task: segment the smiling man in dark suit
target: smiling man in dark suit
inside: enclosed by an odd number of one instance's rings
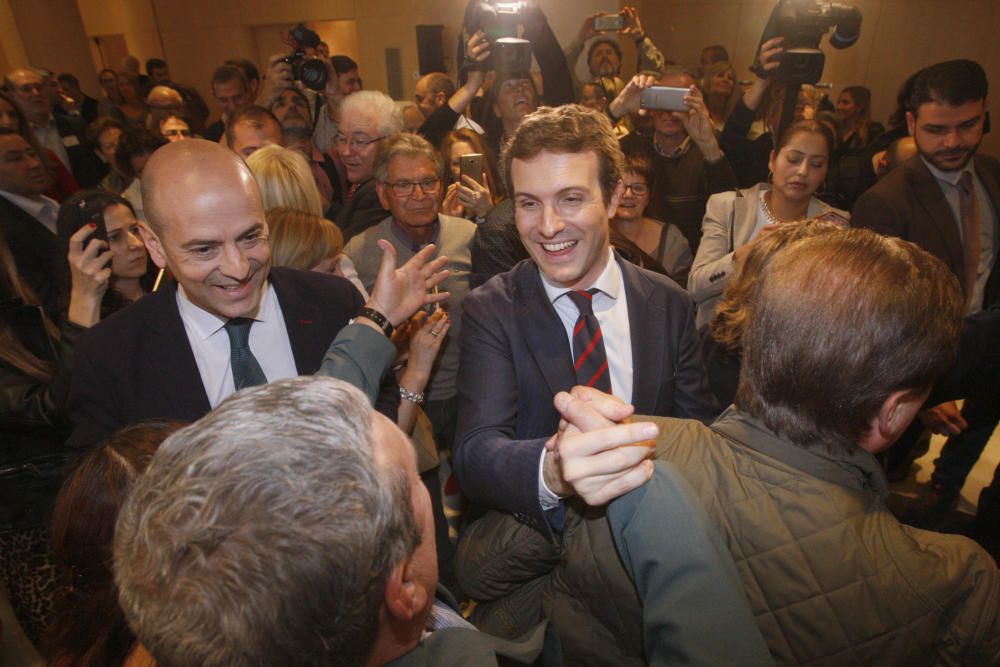
[[[141,232],[154,263],[170,272],[177,282],[143,299],[87,332],[78,343],[69,410],[76,426],[70,442],[73,447],[91,444],[125,425],[152,418],[197,419],[238,389],[320,370],[350,380],[353,366],[380,360],[374,379],[365,374],[369,394],[395,353],[386,336],[424,302],[442,297],[424,295],[447,274],[437,273],[443,258],[427,263],[433,247],[394,272],[395,253],[389,248],[369,305],[348,281],[329,275],[270,267],[268,235],[260,194],[253,176],[240,157],[214,142],[193,140],[165,145],[152,156],[143,172],[142,187],[148,222],[141,223]],[[394,385],[379,400],[379,407],[393,416],[399,399]],[[344,363],[344,343],[352,354]],[[340,346],[330,347],[336,336]]]
[[[553,405],[554,395],[580,383],[611,392],[641,412],[706,420],[718,413],[707,389],[693,322],[693,308],[687,293],[667,278],[638,268],[617,256],[609,246],[609,223],[622,192],[623,156],[606,116],[577,105],[543,109],[524,118],[506,147],[502,163],[513,196],[517,229],[530,258],[471,292],[463,302],[463,333],[459,377],[459,420],[455,469],[464,492],[479,505],[505,510],[541,530],[562,528],[562,497],[578,494],[590,504],[602,504],[642,484],[652,473],[641,447],[620,456],[603,455],[618,444],[612,437],[595,447],[591,460],[566,471],[544,445],[557,430],[560,418]]]

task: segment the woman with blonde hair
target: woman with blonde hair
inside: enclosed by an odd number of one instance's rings
[[[268,223],[272,262],[274,266],[283,266],[306,271],[314,271],[338,275],[351,281],[367,301],[368,295],[351,260],[343,253],[344,243],[341,231],[334,223],[321,217],[296,208],[279,206],[268,211],[265,217]]]
[[[709,65],[699,83],[711,120],[717,131],[721,132],[728,118],[740,96],[740,90],[736,84],[735,71],[731,63],[720,61]]]
[[[295,209],[322,218],[323,212],[322,199],[308,164],[303,156],[295,151],[274,145],[259,148],[246,159],[246,163],[257,180],[261,193],[265,212],[281,207]]]

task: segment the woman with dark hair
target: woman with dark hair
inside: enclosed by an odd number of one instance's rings
[[[63,247],[68,247],[69,240],[79,230],[100,216],[105,227],[108,247],[111,253],[111,272],[109,288],[104,295],[101,305],[101,319],[136,301],[150,291],[152,279],[147,251],[139,233],[138,221],[131,203],[123,197],[109,192],[91,190],[77,193],[61,206],[57,220],[57,233]],[[68,265],[64,271],[68,275]]]
[[[76,180],[59,158],[50,150],[41,146],[23,113],[8,94],[0,89],[0,127],[10,129],[22,136],[35,151],[46,170],[51,182],[50,189],[44,194],[58,202],[62,201],[80,189]]]
[[[21,280],[6,243],[0,236],[0,584],[6,586],[12,606],[30,641],[37,643],[48,620],[52,599],[53,581],[47,533],[49,511],[59,485],[66,454],[62,445],[71,428],[64,408],[69,388],[75,340],[82,330],[99,322],[100,303],[110,278],[110,254],[105,243],[87,239],[94,229],[81,229],[69,239],[69,262],[72,286],[68,314],[59,328],[44,313],[35,295]]]
[[[850,214],[825,204],[814,196],[826,178],[835,144],[833,133],[827,125],[815,120],[803,120],[792,124],[779,136],[769,157],[770,183],[760,183],[748,189],[718,193],[709,198],[702,226],[702,238],[688,280],[688,289],[697,305],[696,325],[700,327],[712,319],[717,304],[737,261],[761,238],[782,224],[810,218],[821,217],[847,226]]]
[[[479,134],[472,130],[466,128],[449,132],[441,143],[440,152],[446,165],[445,178],[447,188],[442,205],[442,213],[472,220],[483,220],[500,198],[498,185],[499,181],[495,171],[496,159]],[[483,155],[483,172],[480,179],[481,184],[468,175],[463,178],[461,174],[461,156],[476,153]]]
[[[56,499],[52,520],[52,547],[59,585],[54,622],[50,628],[47,644],[51,667],[100,667],[133,664],[144,651],[130,630],[118,602],[111,564],[114,530],[119,510],[136,480],[145,470],[160,444],[183,424],[173,421],[161,420],[137,424],[123,429],[81,458],[67,477]]]

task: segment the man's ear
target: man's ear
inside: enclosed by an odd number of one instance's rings
[[[386,190],[386,185],[380,181],[376,180],[376,191],[378,199],[383,209],[390,210],[388,198]]]
[[[859,444],[861,448],[874,454],[883,451],[896,441],[912,422],[927,398],[928,390],[905,389],[896,391],[889,395],[883,403],[872,421],[871,429]]]
[[[624,193],[624,184],[622,180],[619,180],[611,196],[607,211],[608,219],[613,218],[617,210],[620,200]]]
[[[153,261],[157,267],[162,269],[166,268],[167,263],[166,256],[161,241],[145,221],[139,221],[139,231],[145,245]]]
[[[907,111],[905,114],[909,136],[914,136],[915,132],[916,117],[913,112]]]
[[[413,620],[417,615],[427,608],[428,603],[426,590],[417,582],[412,579],[409,558],[407,560],[395,566],[390,573],[385,585],[384,598],[386,608],[389,614],[397,619],[407,621]]]

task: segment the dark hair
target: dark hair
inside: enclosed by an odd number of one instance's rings
[[[6,318],[0,318],[0,361],[38,382],[48,384],[51,380],[56,367],[52,361],[39,358],[25,346],[19,337],[19,332],[9,324]],[[0,300],[19,298],[27,305],[37,306],[41,303],[29,286],[21,280],[11,252],[1,231],[0,233]],[[60,337],[59,329],[42,313],[43,325],[51,341],[58,341]],[[0,128],[0,134],[15,134],[4,128]]]
[[[701,52],[701,59],[704,59],[706,55],[709,55],[709,63],[713,63],[721,61],[729,62],[730,60],[727,48],[720,44],[715,44],[703,48]]]
[[[241,82],[245,90],[249,90],[248,78],[244,70],[239,66],[226,64],[217,68],[213,74],[210,83],[213,88],[217,84],[226,83],[235,80]]]
[[[794,136],[801,133],[816,134],[822,136],[826,142],[828,151],[828,157],[832,155],[836,147],[836,139],[832,130],[828,125],[818,120],[802,120],[791,124],[780,134],[775,143],[774,150],[777,155],[791,140]]]
[[[331,64],[338,75],[341,75],[354,70],[358,69],[358,64],[353,59],[346,55],[337,54],[330,57]]]
[[[609,203],[613,192],[621,179],[624,163],[624,157],[607,116],[589,108],[578,105],[565,105],[558,107],[541,107],[524,118],[502,151],[501,162],[508,191],[512,196],[515,192],[511,178],[511,166],[513,159],[531,159],[543,151],[558,153],[594,153],[598,160],[600,184],[605,204]]]
[[[593,52],[599,45],[606,44],[610,45],[617,55],[620,61],[623,59],[623,54],[620,46],[615,39],[605,37],[593,40],[588,49],[587,54],[587,62],[589,66],[589,63]]]
[[[958,59],[935,64],[920,71],[915,77],[907,105],[908,111],[916,114],[922,104],[933,102],[943,103],[952,106],[959,106],[971,101],[984,100],[988,93],[988,82],[985,71],[979,63],[965,59]]]
[[[225,135],[228,147],[232,148],[234,141],[234,133],[236,125],[241,121],[248,120],[263,123],[268,119],[272,120],[280,129],[281,125],[271,110],[255,104],[248,104],[234,110],[230,116],[225,128]]]
[[[71,284],[71,276],[67,257],[70,237],[97,215],[102,214],[112,205],[124,205],[135,215],[135,210],[130,201],[117,194],[102,190],[86,190],[77,192],[65,201],[60,207],[57,219],[57,235],[61,254],[56,271],[58,281],[63,285],[62,292],[65,296],[63,306],[68,307]],[[100,312],[102,320],[132,303],[114,288],[116,277],[112,276],[108,287],[101,301]],[[145,291],[150,291],[152,284],[151,276],[147,276],[140,281]]]
[[[68,84],[75,87],[79,87],[79,81],[77,77],[70,73],[62,73],[57,76],[57,81],[62,84]]]
[[[162,138],[144,127],[130,127],[125,130],[121,136],[115,152],[115,161],[119,171],[127,182],[136,177],[137,174],[131,164],[132,158],[151,153],[166,143]]]
[[[108,116],[102,116],[95,119],[87,128],[87,140],[90,145],[96,148],[99,148],[99,137],[107,130],[113,128],[124,131],[123,124],[115,118]]]
[[[66,479],[55,502],[52,521],[52,546],[61,584],[57,596],[54,622],[49,628],[48,651],[50,659],[57,664],[90,665],[121,665],[136,642],[119,605],[111,566],[114,529],[119,510],[135,481],[144,470],[161,442],[184,424],[175,421],[159,420],[134,425],[117,432],[105,443],[90,451],[80,459]]]
[[[651,191],[655,182],[655,171],[652,160],[648,155],[642,152],[630,153],[626,153],[624,157],[624,168],[622,173],[623,177],[625,173],[630,171],[638,174],[646,180]]]
[[[154,69],[163,69],[168,67],[168,66],[165,60],[158,58],[151,58],[146,61],[145,67],[147,74],[151,75]]]
[[[112,68],[102,68],[98,73],[98,79],[100,79],[105,73],[109,72],[114,75],[117,76],[117,72]]]
[[[245,59],[231,59],[224,61],[225,65],[233,66],[238,68],[242,71],[247,82],[260,81],[260,76],[259,71],[255,64],[249,60]]]
[[[916,79],[924,70],[918,70],[904,81],[897,92],[896,101],[896,106],[892,113],[888,118],[888,122],[891,128],[907,128],[906,112],[910,110],[908,105],[911,97]]]
[[[869,141],[871,118],[871,91],[866,87],[858,85],[852,85],[842,89],[841,94],[846,93],[851,97],[854,103],[858,108],[856,125],[852,128],[844,128],[847,130],[854,129],[862,141],[863,145],[867,145]],[[845,136],[841,134],[841,140]]]
[[[909,242],[857,228],[798,241],[783,249],[764,271],[752,296],[753,307],[742,339],[743,355],[736,407],[762,421],[770,430],[802,446],[818,445],[833,450],[852,451],[871,430],[872,421],[887,398],[895,391],[926,390],[954,363],[965,302],[958,281],[943,262]]]

